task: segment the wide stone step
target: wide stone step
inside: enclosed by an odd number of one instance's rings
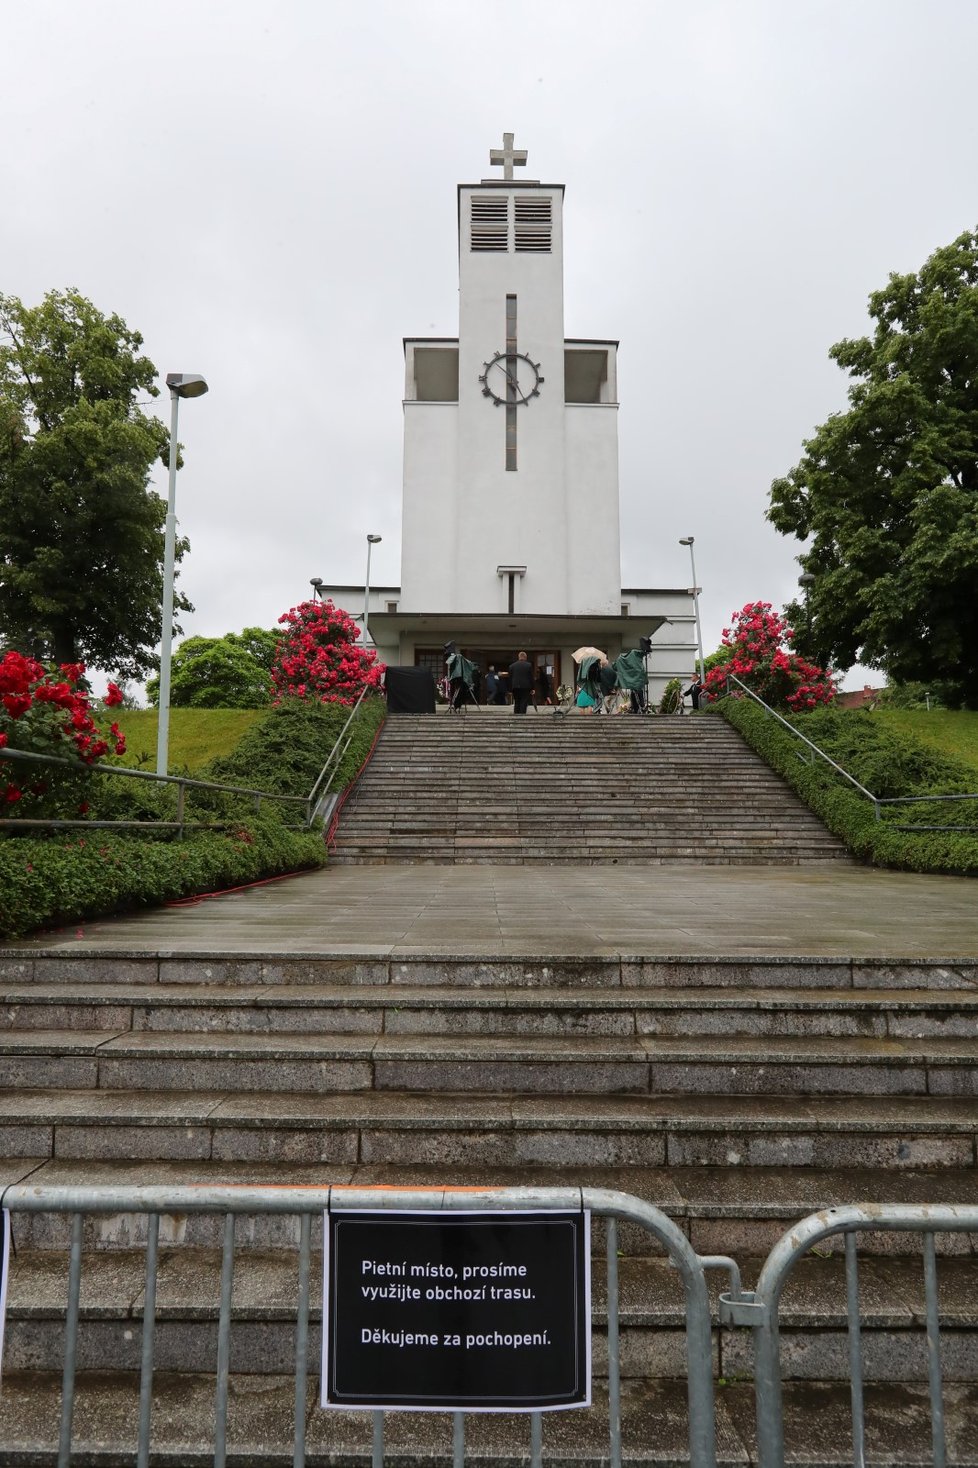
[[[673,845],[606,844],[585,842],[558,844],[525,838],[501,836],[484,840],[457,838],[443,841],[414,837],[371,838],[335,849],[335,856],[367,857],[401,863],[405,860],[436,861],[451,857],[492,865],[495,852],[500,866],[517,862],[586,866],[620,862],[627,865],[667,865],[675,857],[675,864],[751,866],[793,865],[810,856],[817,863],[841,860],[833,850],[806,843],[755,844],[748,850],[715,844]]]
[[[606,751],[598,755],[539,751],[531,758],[523,751],[517,763],[509,750],[501,750],[492,759],[481,753],[441,760],[434,754],[413,748],[376,756],[370,765],[371,778],[392,780],[403,770],[409,780],[420,783],[426,776],[444,773],[456,781],[463,771],[479,769],[498,773],[524,789],[537,777],[556,782],[573,783],[582,769],[622,766],[622,778],[638,789],[648,789],[650,772],[672,772],[677,779],[699,784],[707,780],[740,783],[743,779],[763,787],[775,787],[780,782],[769,767],[757,764],[747,751],[735,759],[726,760],[718,769],[715,753],[704,752],[699,758],[657,756],[643,757],[639,764],[621,766],[620,751]]]
[[[0,1091],[0,1138],[16,1172],[18,1157],[49,1159],[174,1159],[446,1168],[536,1168],[787,1167],[975,1168],[978,1102],[970,1097],[899,1096],[665,1095],[532,1095],[502,1096],[372,1091],[322,1093],[281,1091],[105,1089],[39,1089]]]
[[[866,1381],[927,1382],[926,1315],[922,1261],[918,1256],[867,1256],[859,1273],[864,1372]],[[234,1253],[230,1370],[246,1374],[288,1374],[294,1362],[298,1277],[297,1253],[281,1249],[264,1251],[245,1246]],[[216,1362],[221,1270],[221,1251],[204,1247],[163,1247],[158,1264],[154,1361],[162,1371],[207,1372]],[[679,1275],[666,1259],[647,1255],[619,1259],[620,1368],[623,1379],[682,1378],[685,1373],[685,1306]],[[780,1317],[784,1379],[848,1380],[845,1261],[841,1255],[806,1257],[791,1274],[783,1295]],[[144,1300],[145,1250],[119,1249],[86,1252],[82,1273],[78,1367],[82,1370],[134,1371],[139,1368]],[[12,1263],[7,1304],[5,1370],[56,1371],[64,1358],[64,1319],[68,1290],[68,1260],[64,1250],[20,1250]],[[978,1259],[954,1256],[942,1260],[937,1276],[944,1373],[947,1381],[973,1381],[978,1374]],[[715,1369],[720,1377],[741,1379],[753,1374],[749,1334],[717,1328],[716,1296],[727,1280],[715,1273],[712,1283]],[[593,1266],[592,1359],[596,1378],[607,1377],[607,1295],[605,1262],[597,1254]],[[318,1248],[312,1255],[308,1370],[315,1373],[321,1354],[323,1253]],[[742,1260],[744,1285],[753,1286],[763,1260]]]
[[[95,1156],[11,1159],[0,1165],[0,1182],[48,1186],[285,1185],[491,1189],[514,1186],[580,1186],[619,1190],[644,1199],[671,1216],[701,1254],[732,1253],[738,1258],[763,1257],[800,1219],[819,1209],[853,1203],[978,1205],[978,1170],[972,1164],[932,1166],[940,1151],[925,1139],[886,1149],[854,1145],[851,1137],[845,1166],[746,1165],[749,1159],[731,1150],[732,1163],[656,1166],[588,1163],[572,1157],[564,1165],[552,1146],[550,1164],[526,1163],[511,1155],[505,1164],[475,1166],[471,1161],[333,1162],[244,1154],[222,1157],[118,1159]],[[146,1215],[89,1215],[84,1222],[85,1247],[114,1250],[143,1246],[146,1238]],[[219,1215],[180,1214],[161,1219],[161,1244],[167,1248],[221,1246],[223,1221]],[[64,1250],[70,1241],[70,1214],[21,1214],[15,1220],[17,1250]],[[294,1249],[299,1236],[297,1219],[287,1216],[259,1217],[238,1225],[240,1245],[263,1250]],[[920,1236],[889,1232],[861,1236],[860,1251],[874,1257],[921,1256]],[[622,1222],[617,1240],[623,1258],[655,1257],[659,1248],[643,1229]],[[974,1258],[974,1238],[960,1233],[937,1234],[936,1247],[941,1256]],[[594,1256],[603,1257],[605,1242],[602,1220],[592,1221]],[[842,1238],[826,1240],[820,1254],[842,1253]],[[314,1244],[321,1243],[320,1222],[313,1220]]]
[[[611,1037],[658,1036],[857,1036],[883,1038],[978,1037],[978,992],[970,990],[845,990],[808,992],[785,988],[757,992],[747,989],[603,988],[537,991],[518,988],[459,989],[450,986],[320,985],[121,984],[109,982],[100,985],[52,984],[0,985],[0,1050],[4,1032],[65,1029],[120,1034],[126,1031],[260,1033],[546,1036],[579,1035]]]
[[[342,841],[416,836],[420,842],[518,840],[528,844],[548,844],[558,848],[592,845],[625,850],[642,847],[657,849],[675,846],[740,850],[750,845],[765,849],[781,846],[815,846],[827,849],[836,845],[825,833],[801,821],[794,823],[780,819],[776,822],[750,821],[733,829],[703,827],[683,821],[664,823],[652,827],[639,820],[629,823],[574,821],[550,821],[539,815],[488,824],[483,816],[470,817],[462,812],[454,818],[444,813],[404,812],[396,817],[369,815],[352,823]]]
[[[102,1090],[149,1089],[259,1091],[267,1087],[322,1095],[369,1090],[497,1094],[501,1093],[683,1095],[978,1096],[978,1037],[948,1035],[923,1037],[825,1036],[510,1035],[457,1035],[136,1031],[27,1029],[0,1036],[0,1085],[33,1088],[51,1085]]]
[[[233,1374],[230,1378],[227,1461],[231,1468],[292,1468],[294,1445],[294,1384],[291,1376],[258,1377]],[[120,1462],[134,1462],[139,1402],[138,1377],[133,1373],[83,1372],[78,1377],[73,1438],[72,1468],[117,1468]],[[684,1468],[689,1461],[685,1385],[675,1380],[655,1379],[622,1383],[622,1461],[626,1468]],[[207,1373],[160,1373],[154,1384],[153,1461],[175,1468],[208,1468],[213,1464],[215,1378]],[[844,1468],[852,1462],[851,1400],[848,1387],[838,1383],[786,1382],[785,1390],[786,1463],[806,1468]],[[52,1468],[56,1464],[60,1413],[60,1374],[12,1371],[5,1378],[0,1419],[7,1468]],[[865,1402],[872,1462],[899,1468],[926,1468],[932,1461],[927,1389],[909,1383],[899,1388],[868,1383]],[[369,1413],[319,1410],[316,1378],[308,1379],[306,1418],[306,1468],[369,1468],[373,1427]],[[606,1468],[609,1453],[607,1400],[604,1389],[596,1383],[592,1409],[544,1413],[542,1445],[546,1468]],[[452,1461],[452,1417],[445,1413],[390,1413],[384,1426],[387,1462],[441,1468]],[[530,1459],[530,1426],[526,1415],[490,1414],[466,1417],[465,1462],[502,1468]],[[753,1385],[726,1381],[717,1393],[717,1468],[745,1468],[756,1459]],[[949,1468],[974,1468],[978,1461],[978,1386],[950,1382],[944,1394]]]
[[[76,986],[91,993],[94,1001],[107,985],[178,987],[191,997],[195,986],[247,989],[273,997],[279,988],[293,986],[392,986],[392,995],[404,988],[563,990],[632,990],[669,989],[681,1000],[685,990],[704,988],[715,992],[720,1003],[724,991],[749,991],[760,999],[773,990],[889,991],[926,990],[942,997],[960,990],[965,997],[978,993],[978,959],[754,955],[690,955],[666,957],[629,952],[626,941],[620,953],[582,955],[559,951],[498,954],[466,952],[464,936],[452,935],[453,953],[413,951],[391,956],[389,948],[359,948],[354,952],[287,956],[245,952],[225,956],[211,952],[141,953],[95,950],[85,953],[8,948],[0,955],[0,995],[43,986]],[[455,914],[453,920],[458,925],[467,920]]]

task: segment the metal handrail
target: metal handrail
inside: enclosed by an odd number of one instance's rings
[[[29,761],[66,766],[80,773],[86,772],[135,778],[161,783],[177,784],[186,787],[215,790],[290,803],[307,804],[307,798],[201,780],[192,777],[161,775],[156,772],[140,770],[122,766],[96,764],[82,765],[62,757],[52,756],[7,748],[0,749],[0,758],[20,759]]]
[[[334,773],[352,740],[352,733],[347,733],[369,690],[365,685],[337,738],[324,765],[308,796],[288,795],[181,776],[161,775],[155,772],[103,764],[84,765],[66,758],[7,748],[0,749],[0,758],[64,767],[80,774],[92,773],[133,778],[177,786],[177,818],[175,822],[70,820],[12,817],[0,818],[0,828],[71,827],[78,826],[107,828],[162,828],[178,830],[181,838],[186,827],[211,827],[216,823],[186,822],[183,818],[186,789],[211,790],[253,798],[257,812],[263,799],[303,806],[305,810],[304,826],[313,827],[324,781]]]
[[[939,794],[919,796],[879,797],[869,790],[789,721],[769,705],[735,675],[727,674],[725,680],[728,685],[734,683],[748,697],[752,699],[816,755],[830,766],[873,804],[876,821],[882,821],[881,806],[887,805],[965,800],[978,801],[978,793]],[[962,832],[978,829],[970,826],[925,825],[921,824],[901,825],[891,821],[892,829]]]
[[[177,786],[177,819],[173,822],[125,821],[109,822],[78,821],[54,819],[0,818],[0,827],[22,828],[76,826],[111,828],[132,828],[167,827],[178,830],[181,840],[186,826],[211,826],[215,823],[186,822],[183,817],[186,789],[202,789],[247,796],[254,800],[257,813],[263,800],[277,801],[284,804],[299,804],[306,808],[305,825],[311,825],[311,806],[307,797],[283,794],[201,780],[190,777],[162,775],[156,772],[139,770],[121,766],[100,764],[82,765],[68,759],[5,747],[0,750],[0,758],[68,768],[77,774],[97,774],[124,777]]]
[[[877,797],[795,727],[742,682],[736,675],[727,674],[726,683],[735,683],[746,695],[752,699],[848,781],[863,795],[876,805],[878,801]]]
[[[309,813],[308,820],[310,825],[314,819],[318,808],[318,803],[323,792],[324,781],[328,783],[327,777],[331,778],[352,740],[352,732],[346,739],[341,750],[340,746],[353,720],[359,711],[370,686],[365,685],[357,699],[333,746],[319,775],[314,783],[307,799]]]

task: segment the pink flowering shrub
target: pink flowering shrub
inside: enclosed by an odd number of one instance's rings
[[[377,662],[377,651],[355,646],[361,634],[356,622],[328,599],[324,601],[305,601],[278,619],[285,629],[276,651],[271,673],[276,705],[289,696],[326,702],[353,705],[365,686],[376,689],[380,688],[384,665]]]
[[[31,658],[11,650],[0,659],[0,747],[65,758],[77,764],[79,773],[108,754],[122,755],[127,745],[117,723],[112,723],[107,733],[100,729],[86,689],[81,685],[85,670],[84,664],[63,664],[54,672]],[[4,759],[0,763],[0,809],[9,815],[74,814],[74,809],[65,808],[65,801],[77,793],[78,775],[58,767]],[[122,703],[123,693],[110,681],[104,703],[108,708]],[[83,815],[87,806],[78,807]]]
[[[724,694],[727,675],[734,674],[765,702],[774,707],[785,707],[797,712],[831,703],[837,694],[832,673],[806,661],[788,647],[794,635],[767,601],[747,604],[734,615],[731,628],[724,629],[722,644],[731,652],[728,660],[712,668],[706,678],[707,691],[713,694]]]

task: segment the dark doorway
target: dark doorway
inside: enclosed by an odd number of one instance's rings
[[[512,702],[507,691],[509,665],[516,660],[520,648],[488,649],[459,646],[459,651],[479,668],[477,695],[479,703],[486,704],[486,676],[490,666],[494,666],[501,679],[504,703]],[[550,692],[549,697],[552,704],[556,705],[556,690],[561,680],[560,652],[553,650],[542,650],[526,647],[527,656],[534,669],[534,689],[533,702],[535,706],[547,707],[547,698],[540,678],[541,670],[546,670]],[[415,665],[429,667],[437,680],[444,676],[444,656],[441,648],[418,648],[415,654]]]

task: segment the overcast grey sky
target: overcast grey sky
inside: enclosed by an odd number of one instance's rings
[[[121,0],[0,0],[5,65],[0,93],[0,290],[35,304],[47,289],[72,285],[140,331],[158,370],[203,371],[212,391],[180,412],[187,463],[178,480],[179,526],[193,544],[180,582],[198,609],[184,630],[209,635],[266,624],[308,593],[309,577],[363,583],[366,532],[380,533],[370,579],[399,582],[402,335],[457,333],[456,183],[488,175],[488,152],[508,129],[529,152],[528,176],[564,184],[567,335],[618,338],[624,584],[688,585],[688,557],[677,538],[694,533],[708,651],[735,607],[754,597],[781,603],[795,592],[797,544],[776,535],[763,518],[770,480],[796,463],[806,433],[845,402],[846,378],[826,357],[831,342],[865,332],[867,295],[978,221],[975,104],[978,10],[974,0],[762,0],[361,0],[356,6],[313,0],[171,0],[153,6]]]

